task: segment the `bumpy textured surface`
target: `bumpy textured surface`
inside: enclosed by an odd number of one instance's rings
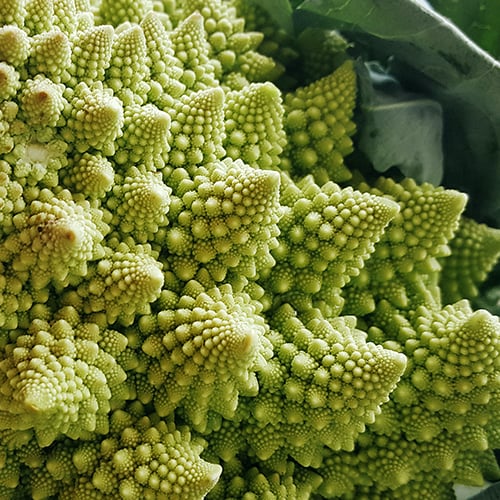
[[[386,198],[362,193],[349,187],[342,189],[331,181],[319,187],[309,175],[294,184],[283,173],[281,197],[284,213],[278,225],[280,232],[277,248],[271,252],[277,263],[267,274],[264,285],[278,303],[288,302],[301,311],[305,311],[313,305],[322,307],[325,314],[336,317],[342,309],[340,291],[353,277],[359,274],[388,223],[393,219],[398,211],[398,206]]]
[[[344,157],[353,151],[351,136],[356,128],[352,119],[356,94],[356,76],[352,61],[348,60],[332,73],[307,85],[287,94],[284,102],[286,114],[284,125],[289,140],[284,153],[289,162],[289,170],[300,175],[312,174],[321,185],[329,180],[337,182],[348,181],[352,175],[344,163]]]
[[[479,292],[478,288],[484,281],[500,256],[500,233],[498,229],[489,227],[484,224],[480,224],[469,218],[463,217],[455,235],[450,243],[451,255],[443,261],[443,267],[440,277],[440,285],[445,303],[452,303],[462,298],[472,299],[477,296]]]
[[[255,371],[262,370],[272,353],[272,346],[266,335],[268,329],[262,317],[258,315],[261,309],[260,302],[252,301],[247,294],[234,292],[229,283],[206,291],[199,282],[189,282],[169,309],[158,311],[156,318],[142,317],[141,322],[149,326],[151,321],[157,321],[156,332],[147,336],[141,349],[152,358],[149,368],[151,384],[156,388],[154,399],[156,411],[163,416],[171,414],[181,401],[184,411],[183,416],[195,429],[206,431],[209,411],[229,418],[233,417],[237,406],[239,393],[255,396],[259,390]]]
[[[40,446],[45,447],[53,443],[55,439],[63,435],[76,439],[85,438],[94,433],[103,434],[108,432],[108,414],[113,393],[120,393],[120,386],[127,376],[114,358],[126,345],[126,338],[119,333],[116,340],[120,347],[110,354],[100,341],[112,332],[100,331],[98,325],[91,323],[79,323],[74,327],[64,319],[59,319],[50,324],[41,320],[34,320],[24,335],[19,335],[15,342],[6,344],[2,351],[0,383],[2,388],[0,411],[1,428],[22,431],[29,429],[33,431]],[[62,310],[60,316],[75,316],[70,312]]]
[[[447,190],[427,184],[417,185],[412,179],[406,179],[399,184],[391,179],[380,178],[372,188],[364,183],[357,187],[362,191],[389,198],[399,204],[399,211],[376,247],[371,259],[357,277],[353,279],[344,291],[346,302],[345,312],[363,316],[374,311],[381,316],[380,322],[389,307],[399,310],[410,311],[423,303],[438,308],[441,302],[440,291],[437,282],[441,267],[438,259],[450,256],[449,241],[457,229],[461,215],[466,203],[466,195],[452,190]]]
[[[27,207],[28,213],[22,212],[14,216],[13,221],[16,231],[8,235],[2,246],[2,260],[10,265],[21,276],[25,276],[31,287],[38,290],[46,288],[51,281],[62,287],[74,278],[86,276],[88,270],[87,262],[103,256],[104,250],[102,246],[103,232],[107,232],[107,226],[102,220],[102,212],[98,209],[93,209],[85,199],[77,203],[73,200],[69,191],[63,190],[56,194],[48,189],[42,189],[35,200]]]
[[[225,102],[224,125],[226,134],[224,145],[227,155],[234,159],[240,158],[248,164],[257,168],[276,169],[280,163],[280,156],[286,143],[286,135],[283,129],[283,118],[284,110],[282,105],[280,92],[276,86],[269,82],[265,83],[252,83],[239,90],[227,93]]]
[[[273,327],[272,342],[277,358],[270,362],[260,376],[261,388],[257,397],[249,402],[253,423],[245,431],[250,447],[260,459],[292,456],[300,465],[316,467],[320,465],[321,450],[325,446],[333,450],[343,449],[352,450],[358,433],[363,431],[367,422],[372,422],[403,372],[406,364],[406,356],[365,341],[367,335],[355,328],[355,317],[340,317],[328,322],[319,315],[302,324],[290,306],[282,306],[275,313],[269,324]],[[265,436],[272,437],[267,443]]]
[[[453,498],[453,482],[473,484],[500,477],[491,449],[500,447],[500,324],[497,317],[468,303],[499,256],[498,231],[463,218],[466,195],[440,187],[382,178],[370,184],[351,177],[357,80],[347,41],[335,33],[320,30],[304,34],[296,45],[259,6],[240,0],[13,0],[0,2],[0,499],[10,499],[239,500]],[[318,42],[307,62],[307,77],[290,70],[310,36]]]
[[[215,282],[224,281],[228,275],[255,279],[260,272],[274,264],[269,250],[277,245],[276,237],[279,232],[277,225],[281,212],[279,201],[279,190],[280,180],[277,172],[252,168],[241,160],[226,159],[201,167],[192,178],[182,169],[175,169],[170,178],[174,189],[175,198],[172,202],[170,212],[171,225],[166,229],[165,239],[161,242],[167,251],[165,259],[177,277],[186,281],[195,277],[204,268]]]

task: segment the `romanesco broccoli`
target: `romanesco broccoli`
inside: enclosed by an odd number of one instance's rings
[[[303,500],[311,498],[453,498],[453,482],[476,484],[500,477],[492,449],[500,446],[500,320],[469,303],[500,254],[499,232],[462,216],[468,196],[460,192],[408,179],[372,178],[352,160],[358,78],[348,42],[337,32],[313,31],[296,42],[265,15],[261,6],[242,0],[14,0],[0,2],[0,499],[184,499]],[[307,62],[307,75],[286,69],[304,56],[304,40],[317,36],[316,53]]]

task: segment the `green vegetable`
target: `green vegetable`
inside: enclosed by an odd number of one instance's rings
[[[497,175],[499,65],[424,1],[315,0],[269,2],[237,0],[14,0],[0,4],[0,499],[196,499],[455,498],[454,484],[478,485],[500,479],[493,450],[500,446],[500,318],[473,304],[489,303],[497,288],[484,293],[482,287],[500,255]],[[483,180],[489,180],[485,195],[477,196]]]

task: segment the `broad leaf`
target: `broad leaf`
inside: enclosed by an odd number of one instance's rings
[[[292,6],[288,0],[274,0],[271,2],[264,0],[252,0],[252,2],[258,5],[267,11],[277,24],[289,34],[291,34],[293,30],[292,17]]]
[[[473,40],[484,49],[498,59],[500,56],[500,32],[499,28],[500,12],[500,2],[496,0],[455,1],[445,0],[432,0],[432,4],[437,11],[449,18],[459,27]]]
[[[443,119],[441,106],[437,101],[415,93],[405,91],[396,80],[383,71],[379,64],[364,64],[357,64],[360,85],[362,122],[359,126],[358,146],[371,162],[377,171],[384,172],[395,166],[406,176],[414,178],[419,182],[430,182],[438,185],[442,180],[443,171],[442,128]]]

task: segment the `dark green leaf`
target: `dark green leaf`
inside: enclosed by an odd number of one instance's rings
[[[499,28],[500,12],[500,2],[497,0],[432,0],[431,2],[435,9],[452,20],[458,26],[472,39],[496,58],[500,58],[500,32]]]
[[[270,2],[265,0],[251,0],[256,4],[267,11],[277,24],[289,34],[291,34],[293,30],[292,17],[292,7],[289,0],[274,0]]]

